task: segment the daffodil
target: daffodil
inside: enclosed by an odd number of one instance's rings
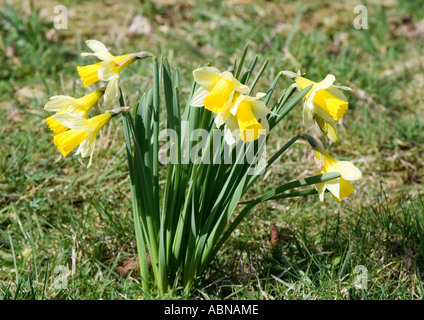
[[[78,66],[77,70],[85,87],[90,85],[100,80],[109,82],[106,89],[104,98],[106,102],[114,98],[120,98],[119,81],[119,73],[126,67],[131,64],[137,59],[141,59],[154,56],[149,52],[143,51],[143,52],[127,54],[118,56],[114,56],[109,52],[104,44],[96,40],[87,40],[86,43],[89,48],[94,52],[92,53],[81,53],[82,56],[88,56],[92,55],[104,61],[95,64],[83,66]]]
[[[247,86],[242,84],[234,77],[232,73],[227,71],[221,72],[217,69],[213,67],[202,67],[193,71],[193,75],[196,82],[198,83],[199,87],[194,94],[191,101],[191,105],[195,107],[204,107],[214,113],[219,113],[225,110],[234,99],[234,93],[245,94],[250,90]]]
[[[92,166],[91,165],[97,135],[101,128],[107,124],[112,117],[112,113],[106,113],[87,119],[70,115],[67,119],[63,121],[64,125],[71,129],[54,136],[54,143],[65,158],[70,152],[79,145],[76,155],[81,154],[82,158],[90,156],[88,167]]]
[[[239,94],[237,91],[234,95],[232,103],[227,104],[226,108],[215,115],[215,122],[218,128],[225,124],[225,138],[227,143],[231,145],[236,142],[237,134],[245,142],[251,142],[258,139],[260,135],[264,134],[268,131],[269,127],[266,115],[272,112],[266,107],[265,103],[259,100],[265,96],[265,93],[258,93],[255,97]]]
[[[75,98],[68,96],[60,95],[51,97],[50,100],[43,108],[47,111],[54,111],[58,113],[45,119],[50,129],[51,129],[56,135],[69,129],[61,123],[61,120],[66,119],[68,114],[73,116],[87,118],[89,112],[105,92],[102,88],[80,98]]]
[[[324,194],[327,188],[330,191],[334,199],[340,201],[344,198],[349,196],[353,192],[354,188],[349,181],[354,181],[362,178],[362,174],[360,170],[350,162],[346,161],[340,161],[336,160],[323,150],[315,149],[315,154],[320,168],[318,173],[321,174],[332,172],[337,172],[341,175],[339,178],[320,183],[315,185],[319,195],[320,201],[324,201]]]
[[[333,85],[335,79],[334,75],[330,74],[322,81],[317,83],[298,75],[295,80],[298,87],[302,90],[311,85],[313,86],[304,99],[303,112],[303,118],[306,129],[312,128],[314,121],[332,142],[338,142],[338,135],[333,123],[339,120],[344,115],[348,108],[348,104],[347,99],[340,89],[345,90],[350,90],[350,88],[342,86],[337,86]]]

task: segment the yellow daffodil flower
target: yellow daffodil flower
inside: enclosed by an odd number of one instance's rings
[[[315,149],[315,154],[320,168],[318,173],[321,174],[332,172],[338,172],[341,176],[336,179],[316,184],[315,186],[319,195],[320,201],[324,201],[324,195],[326,188],[330,191],[334,199],[340,201],[344,198],[349,196],[353,192],[354,188],[349,182],[361,179],[362,178],[362,174],[360,170],[350,162],[346,161],[340,161],[333,159],[326,151]]]
[[[295,80],[298,87],[302,90],[312,84],[312,88],[304,98],[303,113],[303,117],[305,128],[310,129],[315,121],[319,127],[331,141],[336,142],[338,141],[338,135],[333,123],[338,120],[344,115],[348,108],[348,104],[347,99],[340,89],[347,90],[351,89],[347,87],[333,85],[335,79],[334,75],[330,74],[322,81],[317,83],[298,75]]]
[[[107,124],[112,117],[112,113],[106,113],[87,119],[70,115],[67,119],[62,122],[66,127],[71,129],[54,136],[54,143],[57,147],[64,157],[71,151],[79,145],[76,155],[81,154],[82,158],[90,156],[88,167],[92,166],[91,165],[97,135],[101,128]]]
[[[224,110],[216,114],[215,118],[215,122],[218,128],[225,124],[225,140],[230,145],[236,142],[237,134],[245,142],[251,142],[258,139],[260,135],[264,134],[268,131],[269,127],[266,115],[272,112],[266,107],[265,103],[259,100],[265,96],[265,93],[257,93],[256,97],[239,94],[238,92],[234,94],[233,102],[227,106]]]
[[[62,96],[54,96],[50,98],[50,101],[43,107],[47,111],[53,111],[58,112],[54,115],[45,119],[50,129],[56,134],[66,131],[69,128],[61,124],[61,120],[67,119],[67,115],[74,115],[72,116],[87,118],[88,114],[91,109],[98,101],[104,93],[104,89],[100,89],[91,93],[80,98],[75,98],[68,96],[60,95]]]
[[[141,59],[154,56],[149,52],[143,51],[143,52],[127,54],[118,56],[114,56],[109,52],[104,44],[96,40],[87,40],[86,43],[89,48],[94,52],[92,53],[81,53],[82,56],[88,56],[93,55],[104,61],[95,64],[84,66],[78,66],[77,70],[85,87],[90,85],[100,80],[109,82],[106,89],[104,97],[105,101],[107,102],[114,98],[120,98],[119,81],[119,73],[126,67],[132,63],[137,59]]]
[[[235,78],[231,72],[226,71],[221,73],[219,70],[213,67],[202,67],[193,71],[194,80],[199,84],[199,87],[194,94],[191,100],[191,105],[195,107],[204,107],[214,113],[219,113],[226,109],[231,102],[234,100],[234,93],[245,94],[250,90],[247,86],[242,84]]]

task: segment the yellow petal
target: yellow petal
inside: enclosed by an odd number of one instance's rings
[[[228,98],[229,100],[230,95],[234,89],[232,83],[228,80],[224,79],[220,79],[215,85],[212,90],[209,94],[205,99],[204,104],[205,108],[215,113],[218,113],[224,110],[227,104]]]
[[[72,130],[68,130],[68,131],[63,132],[55,136],[54,137],[54,143],[57,147],[64,157],[82,142],[84,141],[87,136],[89,132],[89,131]]]
[[[55,96],[51,97],[49,102],[43,108],[47,111],[54,111],[59,112],[70,106],[74,106],[78,104],[78,99],[69,96],[59,95],[60,96]]]
[[[190,100],[190,105],[194,107],[202,107],[204,106],[204,102],[206,97],[209,93],[209,91],[203,87],[200,86],[193,95],[191,101]]]
[[[231,72],[227,71],[225,71],[218,75],[221,77],[221,78],[229,81],[232,83],[233,89],[234,90],[242,94],[247,94],[245,93],[249,92],[249,87],[245,85],[240,83],[234,76]]]
[[[342,178],[349,181],[353,181],[358,180],[362,178],[362,174],[360,170],[354,165],[351,162],[347,161],[337,161],[335,165],[333,165],[333,170],[341,173]]]
[[[104,60],[113,58],[113,57],[109,52],[104,44],[99,41],[95,40],[87,40],[86,42],[87,46],[95,53],[81,53],[82,56],[88,56],[93,55],[98,57],[99,59]]]
[[[335,76],[331,74],[328,74],[325,79],[318,83],[314,84],[313,89],[316,91],[325,89],[329,89],[333,84],[335,80]]]
[[[300,88],[302,90],[306,88],[307,87],[312,84],[313,85],[317,83],[303,77],[297,77],[295,80],[297,84]]]

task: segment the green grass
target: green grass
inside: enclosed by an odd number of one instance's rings
[[[279,5],[269,2],[228,3],[202,2],[195,6],[144,4],[134,1],[128,6],[104,5],[104,13],[96,13],[97,2],[65,3],[83,23],[70,18],[68,30],[56,30],[56,35],[48,41],[46,34],[52,27],[53,17],[42,15],[42,2],[28,14],[21,10],[21,6],[1,6],[0,45],[0,188],[0,299],[158,299],[157,293],[144,293],[136,273],[125,279],[113,271],[116,266],[137,255],[131,211],[130,189],[120,120],[111,122],[100,135],[100,142],[90,170],[76,156],[62,159],[52,143],[52,137],[43,120],[47,116],[42,107],[54,93],[78,96],[87,92],[78,80],[75,65],[95,61],[77,55],[86,50],[84,40],[94,38],[107,43],[115,54],[144,50],[166,54],[172,66],[180,70],[184,98],[188,96],[192,80],[191,71],[200,65],[210,64],[226,70],[248,42],[251,48],[247,58],[259,55],[258,65],[269,58],[269,65],[263,77],[269,83],[259,83],[255,90],[264,90],[280,70],[300,70],[313,80],[320,80],[328,73],[334,73],[338,84],[351,86],[349,109],[340,126],[341,144],[326,145],[336,158],[352,160],[362,170],[364,178],[355,185],[355,193],[346,201],[338,203],[329,197],[322,204],[313,196],[304,199],[273,201],[256,208],[240,226],[197,284],[191,297],[183,296],[179,290],[164,298],[221,299],[423,299],[424,242],[423,199],[424,156],[423,85],[423,35],[410,38],[402,24],[396,26],[387,20],[411,14],[415,23],[423,20],[424,13],[420,0],[381,5],[369,3],[369,30],[353,29],[353,8],[328,1],[318,6],[300,0],[294,5]],[[312,157],[304,144],[297,144],[271,172],[257,181],[251,192],[251,196],[299,176],[311,175],[315,169]],[[150,64],[140,61],[124,71],[121,83],[130,105],[134,105],[140,94],[150,83]],[[302,129],[301,105],[274,133],[267,148],[277,149],[297,131]],[[153,34],[130,37],[115,36],[124,30],[127,11],[145,15],[152,22]],[[66,289],[54,289],[55,267],[67,266],[70,272]],[[368,269],[368,290],[354,288],[355,268],[360,264]],[[270,245],[270,225],[276,223],[279,240],[275,247]],[[292,82],[283,78],[278,88],[284,88]],[[296,16],[301,20],[294,31]],[[101,105],[100,110],[111,106]]]

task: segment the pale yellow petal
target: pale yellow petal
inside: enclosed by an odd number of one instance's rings
[[[226,118],[224,130],[224,138],[227,144],[231,146],[232,145],[238,140],[240,139],[240,130],[238,126],[237,118],[231,115],[227,118]]]
[[[78,100],[72,97],[66,96],[55,96],[51,97],[49,102],[43,107],[47,111],[52,111],[59,112],[65,109],[70,106],[78,104]]]
[[[63,125],[71,129],[78,130],[82,130],[93,131],[93,130],[88,124],[86,119],[80,116],[75,116],[77,115],[64,113],[62,114],[57,114],[53,116],[53,118],[59,121]]]
[[[221,78],[218,74],[221,72],[217,69],[213,67],[201,67],[193,71],[193,76],[196,82],[201,86],[210,91],[212,88]]]
[[[202,107],[204,106],[204,102],[206,97],[209,93],[210,92],[203,87],[199,87],[195,92],[191,100],[190,105],[194,107]]]
[[[87,168],[88,167],[90,167],[92,162],[92,158],[94,151],[97,136],[97,132],[92,132],[87,135],[87,136],[85,140],[81,143],[76,154],[76,155],[81,154],[82,158],[89,157],[90,157]]]
[[[318,83],[313,86],[313,90],[316,91],[325,89],[330,88],[333,84],[335,80],[335,76],[331,74],[328,74],[325,79]]]
[[[113,57],[107,49],[105,45],[99,41],[95,40],[87,40],[86,42],[87,46],[95,53],[83,53],[80,55],[85,56],[93,55],[95,56],[102,60],[108,60],[113,58]]]
[[[112,78],[114,79],[110,80],[105,91],[104,97],[104,101],[107,102],[108,102],[115,98],[119,99],[120,95],[119,84],[119,78]]]
[[[118,67],[114,66],[114,61],[112,60],[107,60],[109,61],[104,61],[99,68],[98,73],[98,75],[99,79],[105,81],[109,81],[114,78],[119,77],[119,73],[117,68]]]
[[[362,178],[362,174],[360,170],[354,165],[351,162],[347,161],[337,161],[332,167],[338,172],[341,174],[342,178],[349,181],[353,181],[358,180]]]
[[[340,195],[340,179],[338,178],[333,180],[325,182],[326,188],[327,189],[330,191],[334,198],[340,201],[341,200]]]
[[[309,108],[306,104],[307,103],[304,103],[303,108],[303,122],[306,130],[310,129],[313,126],[314,122],[313,118],[314,116],[313,112]]]
[[[326,184],[324,183],[318,183],[316,184],[315,185],[316,189],[318,193],[320,201],[323,202],[324,200],[324,196],[326,188]]]

